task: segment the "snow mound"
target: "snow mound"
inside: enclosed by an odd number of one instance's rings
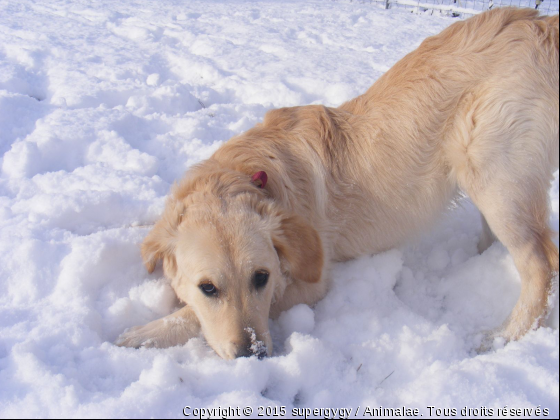
[[[126,329],[172,313],[180,305],[160,270],[148,276],[141,261],[139,245],[161,213],[171,184],[191,165],[210,156],[226,140],[258,123],[270,108],[317,103],[335,106],[363,92],[401,57],[452,23],[453,19],[381,9],[366,2],[231,0],[151,1],[21,0],[0,3],[0,292],[0,417],[183,417],[183,408],[250,407],[285,406],[290,414],[293,408],[415,407],[426,417],[430,407],[547,408],[552,419],[558,417],[559,389],[558,302],[548,328],[542,328],[511,344],[496,343],[494,351],[481,355],[474,353],[482,331],[498,326],[512,309],[520,290],[520,279],[509,254],[497,243],[480,256],[475,248],[482,230],[478,212],[468,200],[449,213],[431,231],[396,250],[335,265],[331,292],[313,308],[297,305],[271,324],[275,357],[223,361],[199,338],[173,349],[126,349],[111,344]],[[551,189],[551,225],[558,231],[559,215],[558,172]]]

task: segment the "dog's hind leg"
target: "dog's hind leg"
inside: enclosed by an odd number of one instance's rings
[[[549,226],[549,194],[550,182],[554,168],[554,153],[558,153],[558,126],[549,130],[542,130],[543,124],[537,119],[542,115],[549,116],[534,109],[524,109],[521,103],[500,101],[500,106],[507,111],[506,115],[495,113],[488,106],[488,100],[484,100],[465,120],[471,125],[468,130],[456,130],[469,135],[452,139],[448,145],[448,158],[459,185],[471,198],[481,212],[491,231],[510,252],[521,277],[521,294],[512,312],[495,336],[500,336],[509,341],[519,339],[529,330],[543,325],[553,302],[552,296],[556,289],[559,265],[557,248],[551,239],[552,232]],[[482,108],[485,112],[477,112]]]
[[[540,182],[535,182],[529,179],[515,179],[515,174],[497,175],[482,188],[472,185],[468,189],[469,194],[488,222],[490,228],[509,251],[521,276],[521,294],[511,314],[496,335],[501,336],[507,340],[517,340],[529,330],[543,325],[550,308],[552,292],[556,289],[555,278],[558,274],[558,250],[551,239],[551,231],[548,225],[548,189]]]
[[[146,325],[134,327],[126,331],[120,335],[115,344],[121,347],[129,347],[138,348],[142,347],[153,348],[166,348],[185,344],[191,338],[199,336],[201,332],[201,328],[198,319],[190,307],[186,306],[176,312],[168,316],[152,322]]]

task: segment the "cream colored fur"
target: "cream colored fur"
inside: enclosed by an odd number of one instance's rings
[[[120,336],[119,345],[166,347],[181,344],[201,333],[221,357],[230,358],[251,354],[259,341],[272,353],[268,319],[299,303],[314,304],[327,293],[330,263],[391,249],[429,226],[461,191],[469,195],[483,215],[484,233],[479,247],[482,252],[497,238],[510,250],[522,278],[521,298],[502,327],[490,335],[512,340],[541,325],[548,310],[548,300],[555,287],[558,270],[558,250],[552,242],[548,222],[548,190],[553,171],[559,167],[559,52],[558,17],[539,18],[534,11],[503,7],[454,24],[401,60],[363,95],[335,108],[308,106],[271,110],[260,125],[230,140],[209,159],[193,168],[171,193],[164,215],[144,241],[142,253],[150,273],[160,258],[175,291],[186,306],[177,313],[142,327],[137,327]],[[267,287],[257,291],[251,281],[254,271],[264,269],[271,273]],[[264,190],[251,184],[251,174],[266,170],[269,180]],[[216,297],[206,297],[198,287],[205,282],[214,284],[220,292]]]

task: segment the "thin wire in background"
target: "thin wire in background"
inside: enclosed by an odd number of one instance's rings
[[[455,16],[467,17],[493,8],[510,6],[519,7],[526,7],[539,10],[542,14],[551,15],[559,13],[559,0],[348,0],[352,2],[375,4],[386,9],[399,7],[400,8],[407,8],[419,13],[430,11]]]

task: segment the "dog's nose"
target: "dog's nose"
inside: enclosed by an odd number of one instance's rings
[[[261,360],[268,356],[266,349],[262,348],[261,348],[256,351],[253,352],[254,355],[257,356],[258,359]]]

